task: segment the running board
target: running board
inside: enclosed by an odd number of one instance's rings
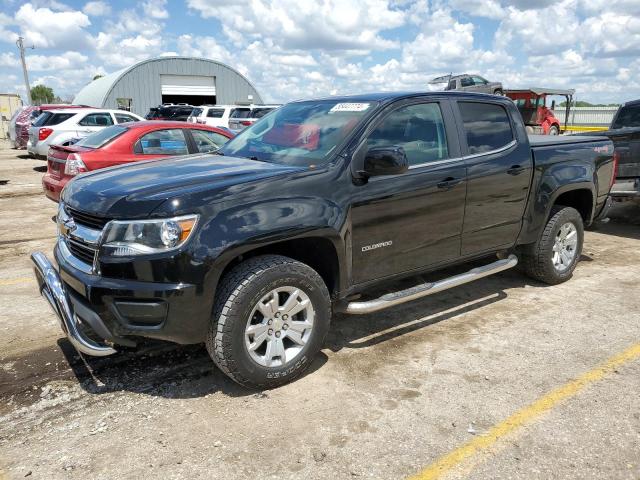
[[[507,258],[498,260],[494,262],[484,266],[474,268],[465,273],[457,275],[434,282],[421,284],[404,290],[386,294],[376,299],[360,302],[352,302],[348,303],[342,312],[349,314],[365,314],[374,312],[417,299],[461,285],[474,281],[499,272],[515,267],[518,263],[518,259],[514,254],[510,254]]]

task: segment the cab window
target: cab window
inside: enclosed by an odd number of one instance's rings
[[[514,138],[509,117],[505,109],[501,106],[496,104],[473,102],[458,102],[470,154],[477,154],[492,151],[504,147],[514,140]]]
[[[151,132],[141,137],[136,144],[135,153],[142,154],[165,155],[180,155],[188,153],[187,145],[184,133],[181,129],[166,129]]]
[[[413,166],[444,159],[449,158],[445,127],[439,103],[427,103],[404,106],[394,111],[383,120],[367,138],[367,148],[401,146],[405,151],[409,165]]]

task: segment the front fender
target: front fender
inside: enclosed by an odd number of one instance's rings
[[[345,231],[345,213],[335,204],[325,199],[314,197],[304,198],[278,198],[270,200],[260,200],[226,209],[219,212],[205,224],[201,226],[193,247],[194,258],[208,265],[205,280],[205,288],[210,288],[214,291],[225,268],[236,258],[251,251],[286,241],[314,237],[329,240],[335,249],[339,267],[346,264]],[[344,269],[339,268],[339,287],[346,283]]]

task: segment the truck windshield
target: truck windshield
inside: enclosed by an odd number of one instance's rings
[[[269,162],[301,166],[309,166],[329,161],[336,148],[356,126],[366,114],[373,110],[377,103],[347,103],[334,100],[318,100],[290,103],[267,115],[224,145],[218,152],[225,155],[247,157]]]

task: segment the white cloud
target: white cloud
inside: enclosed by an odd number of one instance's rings
[[[26,56],[26,62],[30,71],[57,71],[78,68],[83,68],[89,57],[78,52],[72,51],[68,51],[60,55],[53,55],[49,56],[41,55],[30,55]]]
[[[82,48],[90,44],[89,36],[85,30],[91,23],[87,15],[79,11],[54,11],[49,8],[36,8],[30,3],[26,3],[19,8],[15,15],[16,24],[20,26],[26,42],[41,48]]]
[[[4,53],[0,53],[0,66],[5,67],[17,67],[20,65],[19,60],[15,54],[11,52],[2,52]]]
[[[103,16],[107,15],[111,12],[111,8],[109,4],[103,1],[91,1],[86,3],[82,10],[86,15],[93,16]]]
[[[165,7],[166,7],[167,0],[148,0],[143,3],[143,9],[146,15],[152,18],[159,19],[167,19],[169,16],[169,14]]]
[[[287,49],[298,49],[311,50],[321,48],[325,50],[349,50],[364,52],[394,48],[398,46],[397,42],[383,37],[381,31],[398,27],[406,23],[405,14],[402,10],[393,8],[388,0],[328,0],[324,2],[305,2],[304,6],[297,0],[262,1],[244,0],[231,1],[209,0],[188,0],[187,4],[192,9],[198,11],[203,18],[217,18],[225,27],[225,32],[233,32],[231,39],[237,41],[242,38],[237,32],[252,39],[269,39],[277,46]]]

